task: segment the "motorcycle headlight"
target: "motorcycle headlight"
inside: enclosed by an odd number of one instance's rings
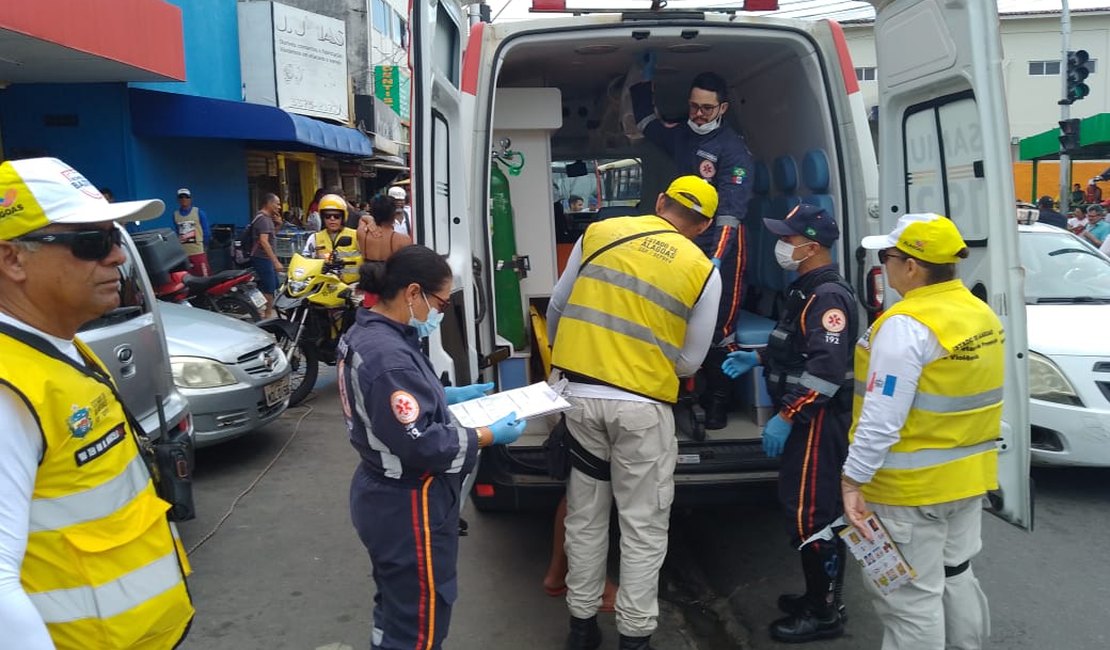
[[[1069,405],[1083,406],[1082,402],[1072,385],[1057,366],[1048,358],[1043,355],[1030,351],[1028,359],[1030,397],[1037,399]]]
[[[195,357],[177,356],[171,358],[171,369],[175,385],[184,388],[211,388],[236,384],[236,379],[228,369],[222,364],[213,360]]]
[[[289,293],[298,294],[304,291],[307,287],[309,283],[307,280],[289,280],[288,285]]]

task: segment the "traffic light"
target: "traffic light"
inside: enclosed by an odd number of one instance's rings
[[[1067,63],[1067,86],[1065,102],[1069,104],[1084,98],[1089,94],[1090,89],[1084,82],[1090,73],[1089,65],[1090,61],[1088,52],[1084,50],[1068,52]]]
[[[1065,153],[1070,153],[1080,148],[1080,120],[1076,118],[1059,121],[1060,134],[1059,139],[1061,146],[1061,151]]]

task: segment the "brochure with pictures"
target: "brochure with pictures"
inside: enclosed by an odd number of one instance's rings
[[[845,541],[849,550],[862,567],[866,578],[872,581],[884,596],[916,578],[916,574],[886,530],[878,516],[872,512],[864,522],[872,532],[872,539],[868,540],[853,526],[848,526],[838,533]]]

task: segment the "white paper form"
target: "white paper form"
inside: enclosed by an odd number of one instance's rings
[[[517,389],[501,392],[475,399],[450,405],[449,409],[460,425],[471,428],[488,425],[515,411],[518,419],[529,419],[570,409],[572,405],[543,381]]]

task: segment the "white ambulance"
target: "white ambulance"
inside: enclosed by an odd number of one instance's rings
[[[412,130],[412,194],[418,241],[445,255],[455,272],[454,308],[428,346],[434,364],[456,385],[491,377],[505,388],[543,380],[543,341],[532,335],[530,307],[542,314],[560,268],[555,202],[551,169],[573,169],[579,161],[640,159],[641,206],[650,206],[676,172],[668,158],[630,128],[624,87],[647,49],[656,51],[655,96],[659,113],[684,120],[690,80],[701,71],[715,71],[728,81],[732,108],[725,117],[745,138],[755,160],[747,222],[749,249],[744,289],[759,300],[746,302],[747,319],[774,318],[788,279],[776,265],[759,216],[780,217],[801,200],[826,206],[842,226],[836,256],[861,299],[861,315],[883,308],[882,272],[875,255],[858,249],[861,236],[889,232],[900,214],[933,211],[953,218],[971,247],[971,257],[959,265],[961,279],[1001,316],[1007,332],[1005,424],[1000,442],[1000,489],[990,497],[995,512],[1019,526],[1031,527],[1026,333],[1017,237],[997,10],[993,1],[878,0],[875,28],[880,91],[878,168],[869,124],[843,32],[837,22],[782,19],[735,10],[645,10],[605,13],[571,12],[564,16],[500,24],[481,22],[482,5],[463,7],[451,0],[414,0],[411,6]],[[742,493],[744,483],[774,479],[777,465],[761,451],[759,423],[767,415],[757,382],[738,387],[738,409],[727,427],[698,440],[680,434],[680,459],[676,477],[679,500],[728,499]],[[517,444],[484,450],[472,498],[480,509],[516,508],[557,497],[562,486],[545,475],[541,446],[548,428],[535,420]],[[498,183],[491,197],[491,176],[511,158],[508,201]],[[536,0],[550,10],[563,0]]]

